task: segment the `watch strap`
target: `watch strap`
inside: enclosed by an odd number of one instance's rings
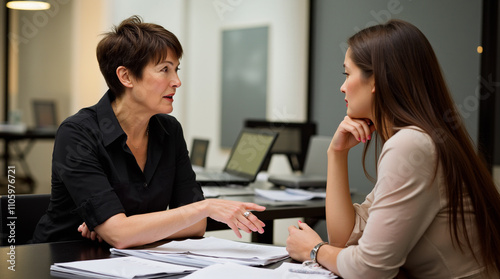
[[[312,261],[316,263],[317,263],[317,255],[318,251],[320,248],[322,246],[329,243],[325,242],[323,242],[323,241],[319,243],[311,250],[310,255]]]

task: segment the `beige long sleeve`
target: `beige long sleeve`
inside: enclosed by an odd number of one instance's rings
[[[338,254],[337,265],[341,276],[345,278],[395,278],[401,267],[415,278],[461,278],[465,275],[472,276],[479,274],[483,270],[466,248],[463,254],[452,242],[448,228],[447,201],[442,173],[439,168],[435,178],[436,158],[435,147],[428,135],[416,129],[406,128],[401,130],[384,144],[378,164],[378,177],[376,185],[363,204],[354,206],[356,213],[356,224],[345,249]],[[467,210],[468,217],[474,218],[471,212]],[[476,240],[472,234],[473,248]]]

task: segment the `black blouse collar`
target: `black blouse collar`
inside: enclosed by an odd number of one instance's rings
[[[99,128],[103,136],[103,142],[105,146],[107,146],[119,138],[126,135],[120,125],[112,108],[111,104],[115,99],[115,95],[108,90],[96,105],[96,111]],[[163,125],[157,115],[150,118],[149,125],[149,133],[160,137],[160,142],[164,139],[165,134],[169,134],[167,130]]]
[[[118,138],[126,134],[121,127],[111,106],[112,101],[115,99],[114,94],[108,90],[96,105],[96,111],[99,128],[103,136],[103,142],[106,147],[113,142]]]

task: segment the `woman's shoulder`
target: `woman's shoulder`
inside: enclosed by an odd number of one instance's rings
[[[75,127],[83,128],[87,128],[94,129],[98,128],[98,124],[97,117],[95,110],[90,107],[81,109],[76,113],[68,117],[61,123],[59,129],[64,128],[72,128],[70,127],[77,128]]]
[[[387,141],[384,145],[385,149],[391,148],[392,149],[396,149],[401,152],[405,150],[411,151],[416,149],[421,150],[425,150],[432,153],[434,151],[435,147],[434,143],[431,137],[424,131],[420,128],[415,126],[409,126],[405,127],[399,128],[397,132],[390,138]]]

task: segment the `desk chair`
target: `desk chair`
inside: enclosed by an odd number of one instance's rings
[[[245,127],[271,130],[279,133],[277,138],[262,167],[261,170],[267,170],[269,165],[271,156],[274,154],[281,154],[286,155],[293,171],[302,171],[304,167],[306,155],[308,148],[311,136],[316,134],[316,122],[280,122],[263,120],[247,119],[244,123]]]
[[[0,246],[17,245],[25,244],[32,239],[33,233],[38,222],[45,213],[48,207],[50,200],[50,194],[26,194],[24,195],[15,195],[15,199],[10,199],[10,204],[9,202],[9,198],[6,194],[0,197]],[[11,229],[7,226],[11,221],[15,221],[15,228],[12,232],[15,237],[15,243],[9,243],[8,241],[11,234]],[[14,210],[14,215],[9,212],[9,204],[11,205],[11,210]],[[10,217],[15,217],[18,219],[7,219]]]

